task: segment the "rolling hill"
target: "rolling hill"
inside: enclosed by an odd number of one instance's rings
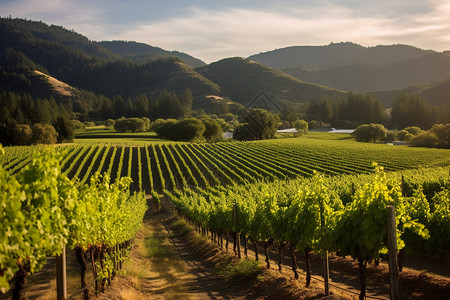
[[[350,91],[362,92],[391,89],[405,88],[414,85],[443,80],[450,78],[450,56],[440,53],[431,53],[415,58],[383,64],[367,63],[358,63],[326,69],[321,69],[308,67],[304,67],[284,69],[285,72],[301,80],[312,82],[339,89]]]
[[[196,99],[206,96],[220,94],[220,88],[215,84],[194,71],[191,67],[181,62],[181,58],[169,55],[161,49],[157,51],[162,53],[160,59],[137,63],[107,49],[100,43],[94,42],[79,34],[59,26],[49,25],[40,22],[18,19],[0,18],[0,68],[2,79],[1,88],[21,93],[29,91],[34,97],[53,96],[50,89],[43,93],[43,85],[37,84],[39,88],[34,87],[32,74],[36,70],[76,88],[90,91],[112,97],[118,94],[125,98],[136,96],[140,93],[155,94],[164,89],[176,92],[182,92],[189,87]],[[135,43],[126,44],[118,43],[124,47],[122,53],[131,53],[138,48],[147,53],[151,46]],[[185,54],[177,54],[182,57],[192,58]]]
[[[446,105],[450,105],[450,80],[448,80],[439,83],[420,92],[419,95],[430,103],[430,104],[438,106]]]
[[[283,101],[304,102],[318,98],[322,96],[327,96],[334,98],[344,95],[345,92],[318,85],[304,82],[293,77],[283,72],[252,61],[244,58],[227,58],[203,67],[196,68],[195,70],[220,86],[222,90],[222,94],[241,104],[246,105],[256,97],[260,92],[264,92],[268,96],[274,101],[278,102]]]
[[[325,46],[295,46],[275,50],[250,56],[249,59],[283,71],[303,81],[314,83],[341,90],[360,92],[395,90],[403,90],[415,85],[423,86],[438,81],[444,81],[450,79],[450,52],[446,51],[441,53],[429,50],[423,50],[412,46],[400,45],[365,47],[352,43],[335,43]]]

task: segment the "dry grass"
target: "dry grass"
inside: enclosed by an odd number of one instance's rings
[[[44,77],[45,79],[55,92],[59,93],[60,95],[67,96],[72,96],[72,94],[76,89],[65,83],[60,81],[55,78],[36,70],[34,70],[34,73],[39,76]]]

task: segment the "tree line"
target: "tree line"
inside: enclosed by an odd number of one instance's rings
[[[306,104],[303,115],[305,119],[311,122],[313,120],[329,124],[334,127],[349,128],[355,128],[361,124],[370,123],[375,123],[382,124],[390,128],[401,129],[410,126],[417,126],[423,129],[428,129],[437,123],[450,123],[450,106],[439,107],[435,107],[431,105],[425,100],[414,94],[400,94],[395,100],[391,109],[386,109],[374,95],[368,94],[361,94],[350,92],[345,99],[341,99],[334,101],[329,98],[325,97],[315,100]],[[288,112],[293,110],[288,108]]]

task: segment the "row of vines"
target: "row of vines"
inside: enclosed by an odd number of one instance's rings
[[[306,140],[302,143],[294,140],[281,141],[203,144],[155,144],[140,147],[101,145],[87,145],[63,147],[60,151],[64,153],[61,165],[63,172],[70,178],[78,178],[81,183],[87,183],[96,172],[110,174],[111,182],[123,176],[132,177],[131,191],[143,190],[148,194],[161,194],[165,191],[173,191],[191,188],[251,183],[260,180],[292,179],[312,176],[314,171],[329,175],[369,173],[373,172],[372,164],[374,160],[388,171],[394,171],[429,166],[444,166],[450,163],[448,150],[428,149],[395,148],[383,145],[363,145],[356,143],[349,145],[334,141]],[[28,147],[11,147],[0,161],[3,168],[15,174],[30,162],[32,149]]]
[[[401,254],[405,251],[416,254],[428,254],[446,256],[450,256],[450,183],[448,169],[444,168],[426,170],[422,169],[420,174],[410,171],[386,174],[380,166],[375,166],[375,174],[331,177],[325,177],[319,174],[304,180],[265,182],[230,187],[226,189],[206,189],[186,190],[182,193],[167,194],[181,215],[191,221],[199,231],[209,230],[217,241],[229,236],[242,236],[245,242],[249,239],[254,245],[257,254],[256,243],[263,244],[268,269],[270,266],[266,248],[274,244],[278,247],[281,268],[282,251],[288,247],[292,256],[292,268],[297,279],[295,251],[304,253],[307,268],[306,285],[310,284],[311,276],[309,256],[312,251],[317,254],[325,253],[331,251],[343,256],[350,256],[358,261],[360,271],[361,289],[360,299],[365,299],[365,272],[368,262],[381,259],[387,252],[387,206],[395,206],[397,229],[397,243]]]
[[[111,280],[117,269],[127,254],[130,244],[141,224],[147,206],[144,194],[140,193],[130,196],[129,186],[132,180],[128,177],[123,177],[111,184],[109,175],[100,176],[98,172],[91,176],[87,176],[90,172],[103,168],[106,158],[104,154],[109,148],[99,147],[71,149],[66,157],[52,149],[46,149],[23,158],[19,165],[25,165],[12,174],[0,166],[0,203],[1,207],[0,222],[0,289],[2,293],[6,292],[12,283],[12,299],[21,299],[28,275],[39,271],[45,264],[48,256],[60,255],[65,246],[75,250],[80,267],[81,286],[86,287],[85,276],[88,256],[92,262],[97,291],[103,291],[107,280]],[[70,172],[81,177],[80,181],[70,180],[67,176]],[[65,173],[61,169],[61,162],[65,162],[66,168]],[[77,157],[81,162],[77,163],[72,157]],[[99,162],[95,164],[89,163],[93,160]],[[88,290],[84,291],[86,299]],[[0,145],[0,152],[4,152]],[[22,163],[23,159],[29,162]]]

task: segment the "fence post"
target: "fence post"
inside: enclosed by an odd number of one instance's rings
[[[397,256],[397,244],[396,229],[395,210],[394,206],[387,206],[388,214],[387,227],[389,255],[389,264],[390,286],[390,299],[395,300],[399,300],[399,276]]]
[[[57,300],[63,300],[68,297],[67,296],[66,272],[66,249],[65,244],[62,249],[62,251],[61,255],[57,256],[56,257],[56,273],[57,293]]]

